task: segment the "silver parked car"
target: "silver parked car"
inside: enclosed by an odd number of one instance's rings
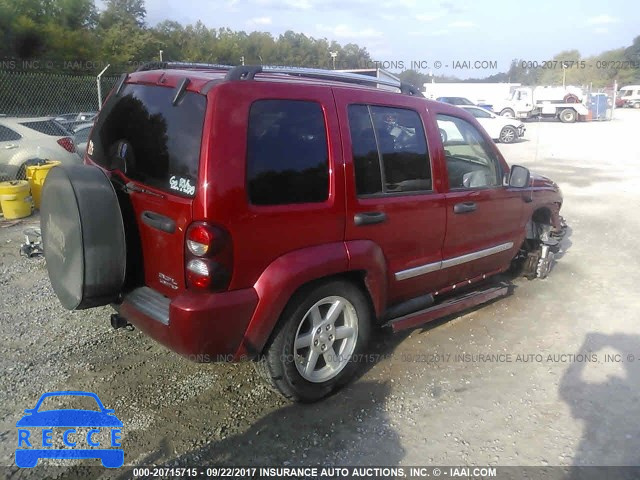
[[[76,146],[77,152],[82,159],[84,157],[86,150],[89,135],[94,124],[92,123],[82,123],[73,128],[73,139]]]
[[[53,119],[67,129],[71,131],[82,124],[94,121],[98,113],[97,111],[93,111],[89,112],[67,113],[58,115]]]
[[[0,116],[0,179],[24,178],[26,165],[42,160],[55,160],[60,161],[64,164],[78,164],[82,163],[70,133],[53,119],[49,117],[30,118],[22,117],[6,117]]]

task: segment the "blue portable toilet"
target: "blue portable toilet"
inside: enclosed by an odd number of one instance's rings
[[[605,93],[592,93],[588,95],[587,106],[590,111],[592,120],[607,120],[607,110],[610,108],[608,104],[608,99]]]

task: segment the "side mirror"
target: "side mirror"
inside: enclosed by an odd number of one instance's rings
[[[510,170],[509,181],[508,185],[512,188],[523,188],[528,186],[530,181],[530,171],[526,168],[522,166],[517,165],[513,165]]]

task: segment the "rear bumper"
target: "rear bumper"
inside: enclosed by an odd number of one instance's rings
[[[257,292],[252,288],[212,294],[185,292],[170,300],[148,287],[143,287],[132,292],[124,299],[123,303],[115,307],[126,320],[154,339],[176,352],[198,362],[237,361],[235,354],[241,343],[258,301]]]

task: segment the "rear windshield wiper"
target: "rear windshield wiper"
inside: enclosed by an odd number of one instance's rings
[[[119,176],[113,175],[111,177],[112,184],[118,189],[125,193],[129,194],[133,192],[143,193],[155,196],[162,198],[165,198],[165,196],[161,194],[151,191],[137,185],[132,182],[124,183],[122,179]]]
[[[132,182],[128,182],[124,187],[124,191],[127,193],[135,192],[148,194],[162,198],[165,198],[165,196],[159,193],[149,190],[146,189],[137,185]]]

